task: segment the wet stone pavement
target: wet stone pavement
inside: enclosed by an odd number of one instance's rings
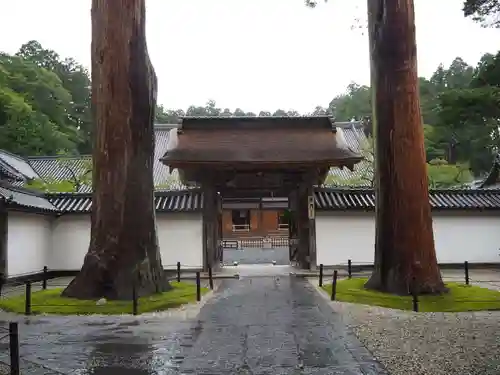
[[[36,366],[32,362],[38,363],[66,374],[139,375],[198,374],[202,375],[247,374],[257,375],[274,374],[387,374],[352,334],[346,330],[340,315],[334,314],[323,298],[319,296],[307,282],[287,275],[287,267],[270,266],[254,273],[251,267],[241,268],[241,280],[224,280],[216,295],[205,304],[196,317],[186,320],[179,316],[159,314],[140,318],[79,317],[75,318],[45,317],[21,319],[20,330],[21,352],[23,368],[31,374],[57,374]],[[5,360],[8,355],[6,346],[0,343],[0,360]]]
[[[289,265],[289,251],[288,247],[281,247],[279,248],[266,249],[260,248],[227,249],[224,249],[223,260],[223,264],[230,265],[235,261],[241,264],[269,264],[275,261],[277,265]]]

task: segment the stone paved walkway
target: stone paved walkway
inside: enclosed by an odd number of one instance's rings
[[[197,339],[193,346],[186,346],[182,352],[181,373],[206,374],[335,374],[382,374],[386,373],[370,354],[344,326],[339,315],[333,314],[327,304],[306,281],[285,276],[243,277],[240,281],[224,280],[224,291],[205,305],[199,316],[200,331]]]
[[[21,361],[25,370],[31,374],[54,374],[32,363],[38,363],[67,374],[146,375],[194,374],[250,374],[255,375],[278,374],[345,374],[387,374],[341,321],[341,315],[333,313],[327,302],[316,294],[313,287],[304,280],[288,276],[289,266],[247,266],[240,269],[241,280],[224,280],[215,297],[207,301],[198,314],[161,314],[137,317],[40,317],[20,318]],[[0,357],[8,352],[5,344],[0,349]],[[10,319],[5,315],[0,315],[0,321]]]
[[[224,249],[223,260],[225,265],[232,265],[235,261],[241,264],[269,264],[274,261],[279,265],[290,265],[289,256],[289,251],[288,247],[282,247],[280,248],[267,249],[257,248],[229,249]]]

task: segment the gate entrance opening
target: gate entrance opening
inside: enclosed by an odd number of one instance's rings
[[[305,269],[316,268],[315,215],[314,208],[314,187],[323,183],[331,167],[346,167],[352,169],[363,157],[350,149],[341,134],[337,132],[334,122],[328,116],[299,117],[184,117],[178,127],[171,130],[167,150],[161,161],[172,169],[177,168],[182,181],[188,186],[201,188],[203,192],[203,246],[205,267],[216,265],[222,258],[222,200],[243,200],[251,198],[282,197],[288,198],[287,221],[290,259]]]

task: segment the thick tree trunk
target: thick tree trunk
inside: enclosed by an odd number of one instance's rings
[[[409,294],[413,278],[420,293],[439,293],[445,291],[437,263],[434,245],[431,211],[429,201],[423,131],[419,99],[416,53],[416,45],[413,0],[368,0],[368,9],[373,99],[373,114],[375,137],[376,171],[376,217],[375,270],[365,287],[397,294]]]
[[[167,290],[169,286],[162,268],[157,238],[154,204],[153,167],[154,135],[153,122],[156,97],[156,77],[147,52],[145,34],[145,0],[130,0],[124,1],[92,0],[92,103],[95,128],[95,141],[93,153],[93,199],[91,237],[89,248],[81,271],[63,293],[64,296],[85,299],[104,297],[111,299],[131,299],[132,287],[135,283],[139,297]]]
[[[4,282],[7,277],[7,247],[8,225],[8,214],[6,205],[4,201],[0,198],[0,292],[1,294],[1,289]]]

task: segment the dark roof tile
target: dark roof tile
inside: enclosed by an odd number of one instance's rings
[[[190,212],[201,211],[203,204],[203,197],[201,192],[196,189],[191,190],[187,190],[163,192],[155,192],[155,207],[157,212]],[[67,213],[90,213],[92,205],[92,198],[91,194],[61,193],[59,194],[47,194],[47,199],[62,212]]]
[[[450,189],[436,190],[438,189],[429,191],[429,198],[432,209],[439,210],[500,210],[500,190],[462,189]],[[318,210],[361,210],[370,211],[375,209],[375,193],[373,189],[360,188],[356,189],[339,188],[335,189],[327,188],[316,189],[315,196],[315,202]]]
[[[0,150],[0,164],[7,165],[12,170],[10,171],[15,173],[18,177],[22,177],[24,179],[33,179],[38,177],[37,173],[33,169],[29,164],[29,162],[24,158],[6,151],[4,150]]]
[[[8,207],[22,207],[32,209],[36,211],[49,212],[57,212],[57,208],[50,203],[44,196],[32,191],[25,189],[9,185],[4,182],[0,182],[0,199],[4,200]]]

